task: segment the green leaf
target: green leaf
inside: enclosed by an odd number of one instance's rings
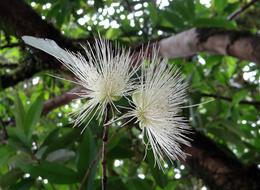
[[[8,160],[10,157],[14,152],[10,147],[6,146],[1,146],[0,149],[0,156],[1,154],[0,159],[0,168],[5,164],[6,164]]]
[[[110,151],[109,150],[108,157],[111,159],[120,159],[129,158],[133,157],[134,153],[133,151],[132,151],[128,148],[120,146],[117,146],[114,148]]]
[[[246,90],[242,90],[234,94],[233,98],[232,99],[232,105],[238,105],[241,100],[245,99],[246,95],[247,97],[248,91]]]
[[[77,168],[78,172],[82,179],[87,170],[91,168],[88,179],[84,185],[85,186],[90,190],[93,185],[94,179],[97,168],[99,157],[96,157],[97,153],[96,146],[93,136],[93,134],[90,128],[86,128],[85,132],[84,130],[84,134],[83,141],[80,143],[79,148],[79,158],[77,164]],[[94,159],[97,159],[96,163],[92,166],[89,165],[92,164],[92,163]]]
[[[29,190],[34,184],[34,180],[29,178],[30,179],[23,179],[17,183],[13,185],[11,185],[9,189],[12,190]]]
[[[43,95],[39,95],[36,99],[32,104],[29,109],[26,115],[25,122],[25,133],[29,141],[29,138],[30,140],[32,135],[33,129],[33,127],[36,125],[40,118],[42,112],[43,104]]]
[[[118,159],[131,158],[134,154],[132,150],[131,149],[131,142],[129,138],[124,134],[120,134],[116,137],[118,138],[114,138],[109,141],[108,150],[108,157],[111,159]]]
[[[215,0],[213,1],[214,7],[217,11],[217,12],[221,13],[228,4],[228,1],[226,0]]]
[[[29,172],[30,174],[30,175],[36,178],[36,177],[40,176],[44,178],[49,180],[49,182],[57,184],[70,184],[75,183],[80,181],[76,172],[75,171],[60,164],[44,161],[42,161],[39,165],[33,166],[35,165],[28,165],[25,167],[24,168],[28,174]]]
[[[153,2],[149,2],[148,4],[148,8],[150,15],[150,16],[153,26],[156,26],[159,20],[158,11],[154,3]]]
[[[28,142],[23,130],[22,129],[17,127],[18,128],[9,128],[7,129],[9,136],[9,137],[8,141],[10,145],[16,149],[20,149],[21,150],[29,153],[30,152],[31,144]]]
[[[194,0],[186,0],[187,5],[187,9],[190,15],[190,17],[194,17],[192,19],[196,18],[195,17],[195,7]]]
[[[139,190],[137,189],[144,190],[150,190],[151,188],[152,181],[150,180],[144,179],[144,180],[137,178],[132,178],[128,180],[126,184],[126,185],[128,189],[128,190],[132,190],[134,189]]]
[[[70,144],[75,142],[75,138],[76,139],[80,137],[80,129],[67,129],[70,131],[68,132],[62,136],[56,139],[55,140],[55,144],[54,142],[50,142],[50,143],[46,151],[44,152],[43,157],[44,158],[51,152],[52,152],[59,149],[64,148],[65,144],[67,146]]]
[[[9,186],[15,183],[18,179],[22,177],[23,173],[20,169],[13,169],[11,170],[2,176],[0,178],[0,187],[4,188]]]
[[[70,17],[71,7],[70,1],[66,0],[62,0],[58,1],[60,3],[58,4],[57,2],[56,6],[58,7],[58,13],[57,11],[55,15],[56,17],[56,21],[57,21],[56,23],[59,28],[63,25],[63,23],[68,21]]]
[[[170,11],[163,11],[161,15],[161,17],[162,17],[170,23],[171,23],[174,28],[178,28],[183,29],[184,27],[184,22],[182,18],[177,13]]]
[[[239,136],[236,134],[228,130],[223,126],[219,126],[221,127],[211,127],[206,130],[215,136],[215,137],[223,140],[227,142],[229,142],[237,146],[242,147],[244,148],[245,146],[241,140],[240,136]]]
[[[173,12],[179,15],[181,19],[182,20],[188,22],[194,18],[194,6],[192,6],[192,2],[189,0],[173,0],[175,1],[171,1],[170,7],[172,12]]]
[[[14,115],[15,115],[16,126],[22,129],[24,129],[25,117],[26,115],[25,110],[19,95],[17,92],[15,95],[14,105],[15,105]]]
[[[194,21],[194,26],[197,27],[214,27],[230,29],[235,29],[236,27],[236,23],[233,21],[229,21],[224,18],[196,18]]]
[[[107,186],[110,188],[108,189],[115,190],[127,190],[129,189],[125,187],[127,186],[123,183],[121,178],[120,177],[116,177],[110,176],[108,179]],[[95,182],[96,186],[97,186],[96,190],[97,190],[101,189],[101,185],[100,180],[96,181]]]
[[[59,137],[60,128],[55,128],[55,129],[51,131],[45,139],[41,146],[42,147],[43,147],[47,145],[52,144],[52,142],[58,139]]]
[[[152,150],[147,150],[147,155],[146,160],[149,165],[149,167],[151,171],[151,173],[154,179],[158,185],[162,188],[166,187],[168,180],[167,182],[167,177],[163,172],[161,169],[160,171],[157,165],[155,166],[154,158],[153,155]]]
[[[230,77],[231,79],[231,77],[234,73],[236,69],[237,64],[236,63],[236,59],[235,59],[231,57],[224,57],[225,64],[226,68],[225,67],[226,74],[229,80]]]
[[[63,163],[70,160],[74,157],[75,157],[75,152],[67,149],[59,149],[54,151],[47,155],[46,160],[52,162],[56,162]]]
[[[112,40],[114,40],[118,38],[121,34],[122,33],[121,30],[113,28],[111,28],[107,30],[106,34],[106,38]]]

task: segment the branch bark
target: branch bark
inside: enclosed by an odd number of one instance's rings
[[[50,38],[55,39],[59,42],[60,41],[66,41],[66,39],[61,35],[60,31],[56,29],[53,25],[44,20],[26,3],[22,0],[9,0],[7,1],[0,1],[0,16],[1,20],[3,23],[5,28],[7,28],[13,32],[17,37],[20,37],[24,35],[29,35],[41,37],[46,37]]]
[[[191,147],[186,147],[185,150],[190,156],[184,162],[185,165],[189,167],[191,172],[195,175],[200,177],[209,186],[211,190],[256,190],[260,189],[260,171],[256,165],[246,166],[239,162],[235,156],[230,152],[221,148],[210,139],[199,132],[196,132],[190,136],[193,139]]]
[[[51,24],[41,18],[27,3],[22,0],[10,0],[8,1],[0,1],[0,21],[2,25],[10,31],[17,37],[19,38],[24,35],[28,35],[53,39],[59,44],[63,47],[72,49],[77,50],[77,40],[74,41],[70,39],[63,36],[58,29],[57,29]],[[28,56],[32,58],[22,61],[21,67],[17,68],[14,72],[0,76],[0,88],[4,89],[8,87],[16,85],[18,82],[22,81],[31,77],[35,74],[41,71],[52,69],[59,69],[60,65],[59,61],[45,53],[38,51],[34,51],[33,56]]]
[[[214,94],[212,94],[200,93],[201,96],[208,97],[212,97],[218,99],[224,100],[226,101],[230,101],[231,103],[232,99],[231,97],[227,97]],[[240,104],[251,105],[258,107],[260,106],[260,101],[252,101],[242,100],[238,103]]]
[[[51,111],[56,108],[60,107],[69,103],[73,100],[79,97],[74,93],[79,93],[83,88],[79,86],[77,86],[71,90],[59,96],[57,96],[49,100],[47,100],[44,104],[42,115],[46,115]]]
[[[194,28],[189,30],[185,31],[171,37],[164,39],[159,42],[160,50],[160,54],[164,57],[172,58],[183,57],[187,57],[192,56],[199,52],[207,52],[215,54],[226,55],[232,56],[240,59],[245,60],[251,61],[260,64],[260,36],[254,35],[247,32],[243,32],[226,30],[213,28]]]

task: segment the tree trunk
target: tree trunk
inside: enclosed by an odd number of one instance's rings
[[[193,174],[203,179],[207,186],[212,190],[260,190],[260,171],[256,165],[246,166],[239,162],[235,156],[229,150],[225,150],[213,142],[212,140],[198,132],[196,132],[190,136],[193,140],[192,143],[192,147],[186,147],[185,151],[192,156],[188,156],[184,163],[190,170]]]

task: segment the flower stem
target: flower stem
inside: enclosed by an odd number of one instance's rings
[[[106,165],[106,155],[107,149],[106,151],[106,146],[108,142],[108,135],[109,129],[109,125],[106,125],[106,123],[107,123],[109,119],[108,120],[109,116],[108,117],[109,113],[109,106],[107,106],[106,115],[105,114],[104,125],[103,133],[102,142],[103,140],[102,145],[102,190],[106,190],[107,188],[107,182]]]

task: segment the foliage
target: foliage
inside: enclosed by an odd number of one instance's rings
[[[80,128],[71,128],[71,117],[68,113],[82,104],[78,100],[52,111],[46,116],[41,115],[44,101],[71,89],[72,85],[49,76],[49,71],[40,73],[33,78],[20,83],[15,87],[0,92],[0,125],[3,137],[6,130],[9,139],[3,138],[0,147],[0,188],[5,189],[69,189],[73,190],[79,188],[88,169],[88,178],[83,184],[83,189],[100,189],[101,170],[99,153],[101,145],[102,129],[99,122],[93,120],[87,130],[82,135]],[[152,1],[126,1],[76,0],[26,0],[44,19],[52,23],[66,36],[74,38],[85,38],[95,35],[99,32],[101,36],[112,40],[116,40],[127,46],[136,46],[143,42],[176,33],[192,27],[218,27],[230,29],[238,29],[247,27],[252,31],[257,31],[256,24],[244,17],[237,22],[226,20],[228,16],[242,5],[239,0],[212,0],[210,6],[203,4],[197,0],[176,0],[163,4],[156,4]],[[260,124],[259,105],[241,103],[244,101],[260,101],[259,86],[259,70],[256,64],[238,60],[232,57],[212,55],[202,53],[190,59],[172,59],[168,63],[179,66],[190,84],[190,103],[195,104],[211,100],[211,95],[215,97],[214,101],[184,110],[184,114],[190,117],[192,127],[203,132],[222,147],[231,150],[242,163],[252,163],[260,159]],[[189,189],[193,186],[200,190],[204,185],[200,180],[193,177],[188,169],[178,162],[174,163],[173,170],[171,164],[165,165],[165,172],[160,171],[155,165],[149,150],[144,161],[145,148],[140,139],[138,129],[130,126],[120,127],[120,122],[111,127],[108,153],[109,189],[131,190],[146,189]],[[11,73],[13,68],[2,68],[1,64],[8,62],[18,62],[26,56],[25,50],[15,47],[0,49],[0,74]],[[4,28],[0,32],[0,45],[16,43],[20,41]],[[231,97],[227,101],[221,97]]]

